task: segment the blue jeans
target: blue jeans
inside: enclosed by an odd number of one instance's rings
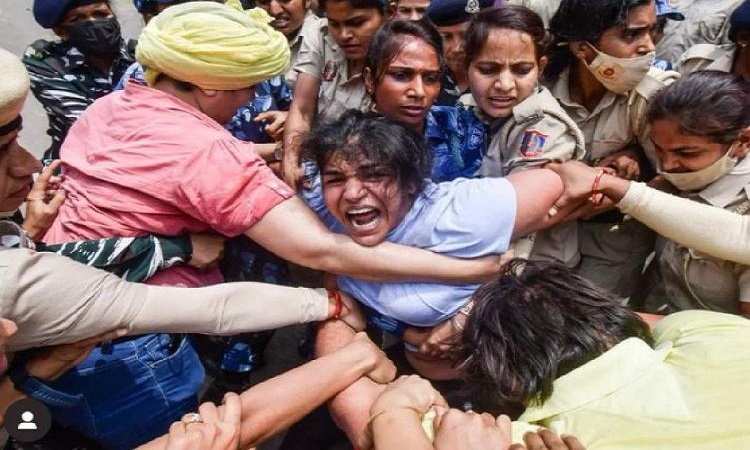
[[[131,449],[167,432],[171,423],[180,419],[182,415],[198,408],[197,394],[203,383],[204,371],[196,353],[187,339],[183,339],[175,345],[170,345],[172,338],[169,334],[150,334],[123,341],[115,341],[109,353],[103,353],[101,348],[97,347],[86,360],[57,380],[44,384],[30,379],[28,394],[48,405],[55,421],[64,426],[79,432],[108,448],[119,449]]]

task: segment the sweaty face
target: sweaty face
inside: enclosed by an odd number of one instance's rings
[[[645,55],[655,50],[654,38],[657,28],[657,23],[654,1],[649,5],[644,5],[632,8],[629,12],[626,24],[611,28],[605,31],[595,45],[599,51],[618,58],[633,58]],[[586,59],[590,64],[594,56]]]
[[[426,10],[430,4],[430,0],[399,0],[396,6],[393,16],[394,19],[412,20],[413,21],[420,20],[424,15]]]
[[[361,159],[353,165],[334,154],[322,169],[322,179],[324,200],[330,212],[344,227],[347,233],[355,242],[365,246],[374,246],[384,241],[389,231],[401,222],[411,205],[397,184],[392,168],[377,165],[366,159]]]
[[[409,36],[404,36],[406,43],[380,76],[379,80],[373,81],[368,75],[368,90],[374,93],[374,97],[378,112],[421,133],[425,118],[429,109],[435,101],[440,92],[440,68],[438,54],[434,48],[422,40]],[[374,81],[374,88],[370,87]]]
[[[447,65],[454,74],[463,73],[465,64],[465,34],[468,27],[468,22],[458,24],[449,26],[442,26],[437,28],[443,40],[445,56]]]
[[[255,5],[267,11],[274,19],[271,23],[271,26],[286,36],[292,35],[298,31],[302,25],[308,8],[305,0],[258,0]]]
[[[16,211],[25,200],[33,183],[32,175],[41,171],[42,167],[41,163],[17,142],[19,129],[7,134],[0,136],[0,212]]]
[[[472,94],[481,110],[488,115],[494,118],[510,117],[513,108],[532,94],[537,86],[539,75],[541,70],[536,58],[535,46],[530,35],[515,30],[503,29],[492,29],[482,50],[474,57],[469,66],[468,72],[469,84]],[[546,60],[542,57],[541,64],[545,64]]]
[[[663,119],[652,122],[651,139],[655,148],[657,157],[663,171],[678,173],[684,173],[697,171],[706,168],[715,162],[727,152],[727,145],[711,141],[707,137],[685,134],[681,131],[678,123],[671,119]]]
[[[341,48],[349,61],[363,61],[370,46],[372,37],[383,22],[383,15],[378,9],[372,8],[356,9],[352,7],[350,2],[345,0],[330,0],[326,3],[325,10],[330,34]]]

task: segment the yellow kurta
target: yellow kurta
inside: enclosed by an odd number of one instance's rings
[[[601,356],[555,381],[552,396],[540,407],[529,407],[514,426],[514,440],[520,441],[525,430],[532,428],[531,423],[545,426],[558,433],[567,433],[577,436],[588,450],[709,450],[750,449],[750,321],[738,316],[713,312],[692,310],[676,313],[665,318],[654,328],[655,350],[639,339],[632,338],[620,343]]]

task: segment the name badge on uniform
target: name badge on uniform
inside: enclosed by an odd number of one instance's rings
[[[337,63],[333,60],[328,60],[325,64],[324,69],[321,76],[322,80],[328,82],[333,81],[336,75],[337,71]]]
[[[532,129],[524,132],[520,150],[521,155],[525,158],[533,158],[542,156],[545,143],[548,136]]]

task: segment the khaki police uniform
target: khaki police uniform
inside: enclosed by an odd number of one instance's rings
[[[367,94],[361,73],[349,74],[347,61],[343,52],[328,32],[327,21],[323,19],[318,23],[318,33],[312,33],[304,38],[297,56],[297,61],[293,69],[297,74],[304,73],[320,79],[320,86],[317,105],[318,117],[324,119],[334,119],[339,117],[348,109],[366,110],[370,108],[371,97]]]
[[[301,48],[303,40],[308,39],[312,36],[316,36],[320,31],[320,22],[324,20],[320,18],[311,11],[308,10],[304,20],[300,28],[294,36],[289,39],[290,54],[290,68],[285,75],[286,82],[293,88],[296,81],[297,73],[294,68],[298,60],[298,55]]]
[[[734,44],[721,45],[707,44],[697,44],[686,51],[682,56],[678,64],[678,69],[681,74],[684,75],[703,70],[713,70],[725,72],[731,72],[737,52],[737,46]]]
[[[722,260],[680,245],[672,241],[664,239],[664,247],[659,258],[659,264],[663,278],[664,286],[670,312],[688,309],[703,309],[738,314],[740,302],[750,302],[750,266]],[[732,172],[697,193],[687,196],[694,200],[733,212],[745,215],[750,214],[750,158],[746,157]]]
[[[546,87],[540,87],[537,91],[513,108],[512,114],[492,136],[479,171],[480,176],[504,176],[516,170],[521,170],[540,166],[548,162],[562,162],[572,159],[582,160],[585,154],[585,139],[579,128],[558,103]],[[549,229],[538,232],[533,239],[533,248],[528,246],[529,259],[538,260],[557,261],[572,267],[576,266],[580,259],[578,249],[577,224],[573,222],[558,225]]]
[[[668,21],[664,36],[657,46],[657,57],[675,63],[688,49],[697,44],[727,45],[732,43],[728,38],[729,18],[734,9],[744,0],[668,0],[669,4],[679,10],[686,18],[682,21]]]
[[[644,119],[649,99],[660,89],[676,78],[677,74],[652,68],[641,83],[628,94],[621,95],[608,91],[592,112],[571,99],[569,88],[569,69],[564,70],[557,81],[552,84],[550,91],[562,107],[577,124],[583,133],[586,141],[586,153],[584,161],[594,166],[603,158],[634,144],[641,146],[654,165],[655,153],[649,138],[649,127]],[[578,223],[578,243],[581,256],[579,272],[600,287],[619,297],[629,297],[638,283],[646,259],[653,249],[655,234],[634,219],[625,220],[621,214],[612,211]]]
[[[512,4],[524,6],[538,14],[542,19],[546,28],[549,28],[549,25],[552,18],[557,11],[562,0],[506,0],[505,4]]]

